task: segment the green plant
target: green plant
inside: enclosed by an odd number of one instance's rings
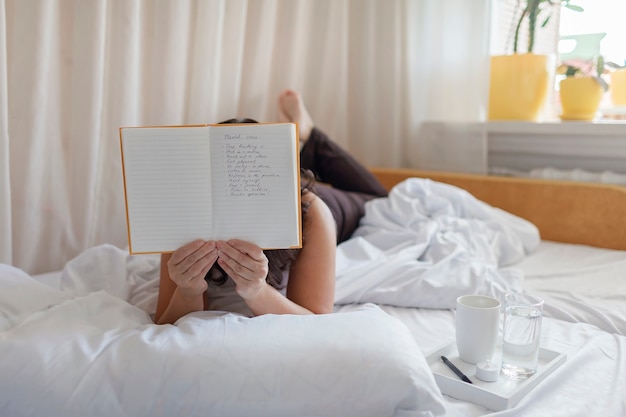
[[[519,38],[523,23],[527,20],[528,26],[528,39],[527,52],[531,53],[534,49],[535,39],[538,19],[546,15],[540,26],[542,28],[546,26],[550,20],[555,6],[562,6],[574,11],[580,12],[584,11],[582,7],[570,4],[570,0],[525,0],[525,6],[517,22],[515,28],[513,46],[513,52],[517,54],[519,45]]]
[[[559,65],[557,69],[557,73],[569,77],[591,77],[595,79],[603,89],[605,91],[607,91],[609,87],[607,82],[602,78],[602,74],[608,72],[606,67],[609,66],[613,67],[616,64],[609,62],[605,63],[604,57],[600,55],[594,59],[588,60],[581,60],[579,59],[566,61]]]

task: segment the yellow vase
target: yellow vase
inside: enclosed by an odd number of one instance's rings
[[[560,91],[559,91],[562,110],[560,117],[563,120],[577,120],[586,121],[593,120],[597,113],[604,91],[598,82],[593,77],[567,77],[560,82]]]
[[[528,53],[526,54],[502,55],[491,57],[489,100],[489,111],[488,116],[489,120],[512,120],[537,121],[547,98],[554,67],[554,55],[541,55]]]
[[[610,72],[610,89],[611,99],[614,106],[626,106],[626,68],[620,69]]]

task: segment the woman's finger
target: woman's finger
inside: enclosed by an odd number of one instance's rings
[[[193,256],[198,256],[202,255],[199,259],[195,260],[194,263],[182,274],[191,279],[198,276],[204,277],[210,268],[215,262],[217,259],[217,250],[214,246],[213,249],[203,255],[198,253],[199,251],[195,252]]]
[[[184,261],[187,257],[201,248],[207,243],[202,240],[195,240],[181,247],[175,251],[172,255],[170,259],[173,265],[177,265]]]
[[[229,262],[225,259],[221,257],[218,257],[217,261],[218,263],[222,268],[226,274],[227,275],[233,279],[236,283],[238,283],[240,279],[246,279],[247,281],[247,278],[242,277],[240,273],[236,271],[231,267]]]
[[[239,247],[234,246],[226,242],[221,241],[216,243],[218,250],[218,260],[231,277],[235,274],[240,276],[248,280],[259,279],[265,279],[268,272],[268,262],[267,258],[260,248],[253,244],[238,245]],[[249,250],[253,255],[243,251],[241,250]],[[253,258],[257,255],[258,259]]]
[[[253,243],[237,239],[232,239],[226,242],[225,242],[231,247],[242,253],[247,254],[251,258],[257,261],[263,261],[265,258],[262,248],[257,245]]]
[[[250,270],[254,269],[255,260],[248,254],[238,249],[226,242],[221,241],[216,244],[218,252],[218,257],[224,260],[232,268],[237,272],[241,272],[243,268]]]
[[[182,247],[173,254],[168,263],[171,278],[176,281],[190,281],[199,275],[204,270],[210,268],[217,258],[217,250],[214,241],[204,242],[200,241],[202,244],[198,247],[198,240]],[[182,254],[188,255],[181,259]]]
[[[218,252],[218,262],[222,267],[227,274],[232,277],[238,276],[247,280],[253,279],[259,274],[255,272],[254,265],[247,265],[245,266],[235,259],[231,257],[225,252]]]

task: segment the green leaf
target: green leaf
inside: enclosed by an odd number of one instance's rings
[[[601,76],[605,71],[605,61],[603,56],[601,55],[597,57],[596,67],[598,76]]]
[[[578,12],[583,12],[584,10],[581,6],[573,5],[572,5],[568,3],[563,6],[567,8],[570,10]]]

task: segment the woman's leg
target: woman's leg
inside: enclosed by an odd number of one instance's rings
[[[300,163],[302,168],[311,170],[321,182],[329,184],[338,189],[366,194],[376,197],[383,197],[387,195],[387,191],[374,175],[345,150],[331,140],[320,130],[316,128],[299,94],[287,89],[279,98],[279,111],[281,119],[285,121],[297,122],[299,126],[300,140],[303,145],[300,156]]]
[[[361,218],[364,214],[364,204],[371,199],[387,196],[387,191],[374,175],[347,152],[331,140],[322,132],[316,128],[302,101],[301,97],[295,92],[287,89],[279,98],[279,108],[281,120],[299,123],[300,141],[304,144],[301,150],[300,159],[301,167],[312,171],[320,181],[331,186],[319,184],[316,188],[316,193],[329,207],[337,225],[337,243],[349,239],[358,226]]]
[[[319,180],[341,190],[366,194],[376,197],[383,197],[387,195],[387,191],[373,174],[346,151],[327,137],[324,133],[317,128],[313,128],[309,137],[301,151],[300,158],[301,167],[313,171]]]

